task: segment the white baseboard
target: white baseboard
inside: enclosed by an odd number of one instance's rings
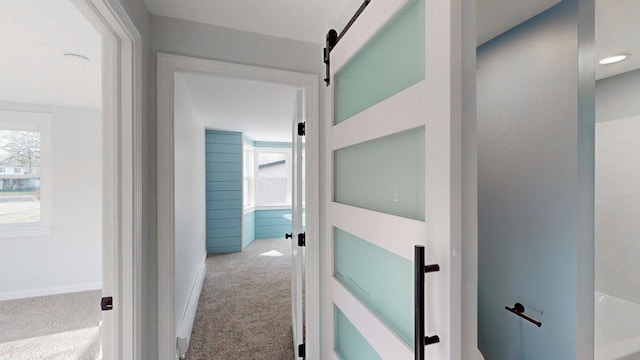
[[[0,292],[0,301],[18,299],[42,296],[45,296],[61,294],[94,290],[98,290],[102,288],[102,282],[96,282],[94,283],[80,284],[55,287],[33,289],[14,291]]]
[[[202,289],[206,271],[206,266],[205,262],[206,258],[206,252],[200,270],[195,277],[181,324],[177,330],[177,338],[178,358],[184,358],[188,349],[192,330],[195,319],[198,303]]]

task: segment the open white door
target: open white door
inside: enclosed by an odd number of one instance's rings
[[[292,298],[292,318],[294,349],[296,356],[300,357],[304,357],[304,334],[303,293],[304,249],[305,234],[304,232],[303,185],[304,155],[303,157],[304,145],[304,134],[302,131],[304,127],[303,110],[303,90],[297,90],[294,108],[292,143],[292,164],[293,168],[292,187],[293,192],[292,197],[292,264],[291,268],[292,274],[291,280]]]
[[[460,250],[460,118],[460,76],[461,58],[454,39],[462,12],[458,1],[420,0],[386,0],[371,2],[331,51],[328,99],[328,163],[330,194],[326,208],[328,228],[326,232],[332,245],[330,268],[331,314],[327,315],[330,331],[328,352],[335,359],[461,359],[460,310],[461,269]],[[415,245],[425,246],[427,264],[438,264],[441,271],[425,274],[424,266],[417,266],[423,275],[415,275]],[[416,331],[421,320],[425,322],[422,331]]]

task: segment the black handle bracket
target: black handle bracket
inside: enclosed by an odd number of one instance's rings
[[[437,264],[425,265],[425,247],[417,244],[414,249],[414,308],[415,320],[414,324],[415,344],[414,352],[415,356],[415,360],[425,360],[425,347],[434,344],[439,343],[440,339],[438,335],[429,336],[425,336],[425,311],[424,306],[425,274],[440,271],[440,266]]]
[[[326,36],[326,42],[324,50],[323,59],[326,69],[326,75],[324,80],[327,87],[330,85],[330,54],[333,49],[340,40],[342,38],[355,22],[372,0],[364,0],[364,1],[339,34],[337,32],[335,29],[330,29]]]
[[[540,327],[542,326],[542,323],[524,314],[525,310],[525,307],[520,303],[515,303],[513,308],[509,308],[508,306],[505,306],[505,309],[518,316]]]

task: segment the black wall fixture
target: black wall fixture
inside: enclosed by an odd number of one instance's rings
[[[524,318],[526,320],[540,327],[542,326],[542,323],[524,314],[525,310],[524,306],[520,303],[515,303],[514,307],[512,308],[507,307],[509,306],[505,306],[505,309],[520,317]]]
[[[330,29],[326,36],[326,42],[324,50],[324,54],[323,58],[326,69],[326,75],[324,80],[327,87],[330,85],[330,53],[335,46],[346,33],[355,22],[372,0],[365,0],[358,9],[346,25],[339,35],[335,29]]]

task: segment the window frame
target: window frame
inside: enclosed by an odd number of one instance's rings
[[[51,169],[53,156],[52,149],[52,114],[48,112],[26,111],[22,111],[2,108],[0,111],[0,129],[4,130],[21,131],[28,131],[39,132],[41,137],[40,160],[40,221],[36,223],[4,224],[0,224],[0,238],[33,237],[50,236],[52,233],[52,206],[53,198],[52,173]]]
[[[254,191],[253,193],[254,197],[253,201],[255,210],[265,210],[290,209],[292,205],[292,147],[254,147]],[[258,153],[284,153],[286,156],[285,162],[286,166],[286,181],[285,185],[286,199],[285,203],[269,204],[259,204],[257,200],[258,196],[257,195],[258,191],[255,185],[257,183],[258,175]]]
[[[245,213],[253,211],[255,207],[255,147],[245,142],[243,144],[243,161],[242,165],[243,189],[242,193],[243,199],[243,208]],[[247,181],[247,192],[245,192],[245,181]]]

